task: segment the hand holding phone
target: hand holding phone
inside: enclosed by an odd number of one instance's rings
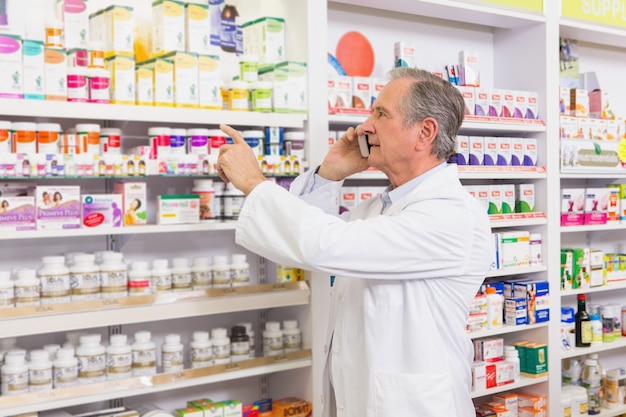
[[[369,150],[370,146],[368,140],[368,136],[366,135],[362,135],[364,136],[358,136],[358,141],[359,147],[361,154],[364,158],[368,157],[370,153]]]

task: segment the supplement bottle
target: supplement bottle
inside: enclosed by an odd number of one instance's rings
[[[128,378],[132,376],[132,347],[127,343],[128,339],[126,334],[115,334],[110,336],[110,345],[106,348],[107,362],[107,380],[111,380]]]
[[[15,307],[15,285],[11,277],[10,271],[0,271],[0,308],[10,308]]]
[[[575,341],[576,347],[590,347],[592,339],[591,324],[591,320],[589,315],[586,310],[586,294],[580,294],[577,296],[578,302],[578,308],[575,317],[575,334],[576,338]]]
[[[300,161],[305,160],[305,131],[289,131],[284,133],[284,141],[285,155],[290,156],[294,156]]]
[[[102,128],[100,134],[100,154],[103,155],[107,154],[112,155],[121,155],[121,129],[117,128]]]
[[[235,362],[244,360],[249,359],[250,344],[249,343],[249,337],[246,333],[246,330],[244,326],[234,325],[231,330],[231,361]]]
[[[15,282],[15,293],[16,305],[17,307],[26,306],[31,306],[40,305],[40,282],[36,275],[36,271],[33,269],[22,269],[17,272],[18,279]]]
[[[169,334],[165,336],[165,341],[161,348],[161,356],[162,372],[172,372],[179,371],[184,369],[184,347],[181,341],[181,336],[178,334]]]
[[[270,356],[279,355],[284,353],[283,342],[283,333],[280,329],[280,323],[276,321],[268,321],[265,325],[265,331],[263,331],[263,356]]]
[[[57,351],[62,347],[58,344],[47,344],[42,347],[42,349],[49,353],[49,359],[53,362],[56,358]]]
[[[101,292],[102,298],[115,298],[126,297],[128,294],[128,285],[127,266],[123,261],[123,254],[119,252],[111,252],[102,254],[102,263],[100,266]]]
[[[213,264],[212,268],[213,272],[213,277],[212,284],[213,288],[227,288],[231,287],[231,275],[230,266],[228,263],[228,257],[220,255],[213,256]]]
[[[599,414],[601,410],[601,369],[599,369],[597,360],[593,359],[586,359],[583,370],[582,385],[587,391],[588,401],[588,415],[594,415]]]
[[[28,383],[29,372],[24,355],[18,354],[7,353],[4,358],[4,364],[1,369],[1,395],[13,395],[27,393],[29,388]]]
[[[209,129],[199,128],[194,129],[187,129],[187,154],[194,154],[209,155]]]
[[[198,195],[200,200],[200,211],[199,218],[202,222],[211,221],[216,221],[215,200],[215,191],[212,180],[200,179],[196,179],[194,182],[194,186],[192,189],[192,194]]]
[[[78,382],[78,360],[74,354],[75,350],[71,347],[63,347],[57,351],[56,358],[53,363],[53,382],[54,388],[62,388],[76,385]]]
[[[572,417],[579,416],[588,415],[588,399],[586,390],[581,386],[572,386],[566,385],[561,388],[563,395],[567,395],[571,400]]]
[[[72,102],[87,102],[89,98],[88,74],[88,70],[86,67],[78,66],[71,66],[67,68],[67,101]]]
[[[17,339],[13,337],[9,338],[0,339],[0,354],[3,355],[14,349],[18,349],[17,344]]]
[[[95,263],[95,256],[92,254],[82,254],[74,256],[74,263],[69,269],[70,273],[71,297],[71,301],[80,301],[100,299],[100,269]]]
[[[38,271],[38,276],[41,283],[41,304],[47,304],[64,303],[70,301],[70,273],[69,268],[65,266],[65,256],[44,256],[42,259],[43,266]]]
[[[182,155],[186,154],[186,142],[187,130],[178,128],[171,128],[170,135],[170,155]]]
[[[209,337],[209,333],[205,331],[195,331],[192,336],[192,340],[190,346],[191,367],[194,368],[204,367],[213,365],[213,356],[212,345]]]
[[[189,266],[187,258],[173,258],[172,261],[172,285],[173,291],[190,291],[192,288],[192,281],[191,270]]]
[[[601,316],[597,314],[590,314],[591,331],[592,335],[591,346],[600,346],[603,342],[603,328],[602,323]]]
[[[211,288],[212,280],[212,268],[209,262],[209,257],[193,257],[193,263],[191,267],[192,287],[194,290]]]
[[[145,261],[135,261],[131,263],[131,267],[128,273],[128,296],[135,296],[148,295],[151,293],[150,282],[150,276],[151,274],[148,268],[148,263]]]
[[[132,346],[132,372],[133,376],[144,376],[155,375],[157,371],[156,358],[156,345],[151,339],[151,333],[148,331],[135,332],[134,338],[135,340]]]
[[[53,382],[52,363],[50,360],[49,353],[42,349],[37,350],[30,351],[29,376],[29,391],[32,392],[49,390],[53,388]]]
[[[513,379],[514,383],[519,382],[520,380],[520,365],[519,352],[515,347],[511,346],[506,346],[504,353],[504,360],[509,363],[513,364]]]
[[[62,20],[52,17],[48,17],[45,21],[45,46],[52,48],[64,48],[64,23]]]
[[[110,88],[111,75],[108,70],[101,68],[88,68],[89,94],[89,102],[94,103],[110,103]]]
[[[227,364],[231,362],[230,351],[231,351],[230,344],[230,340],[227,336],[227,328],[215,328],[211,330],[211,343],[213,347],[213,356],[215,365]]]
[[[105,348],[101,343],[101,336],[98,334],[88,334],[80,336],[79,345],[76,349],[75,353],[78,360],[78,380],[80,384],[88,383],[92,383],[105,381],[106,377],[106,353]]]
[[[496,293],[495,287],[489,286],[486,289],[487,313],[488,329],[493,329],[502,327],[503,323],[503,299],[502,295]]]
[[[59,137],[62,130],[61,125],[57,123],[39,123],[36,125],[37,131],[37,152],[40,154],[55,154],[59,152],[58,148],[59,144]]]
[[[298,323],[297,320],[283,320],[283,342],[284,352],[287,353],[302,350],[302,338],[301,331],[298,327]]]
[[[76,124],[76,132],[77,138],[81,152],[86,154],[95,155],[99,154],[100,148],[100,124]]]
[[[250,348],[249,355],[250,358],[254,358],[256,355],[256,351],[255,334],[253,330],[252,331],[252,327],[251,323],[247,322],[240,322],[242,323],[237,323],[237,325],[242,326],[246,329],[246,334],[248,335],[249,339],[249,344]]]
[[[222,200],[221,209],[223,212],[223,219],[226,221],[235,221],[238,219],[245,197],[244,193],[239,190],[232,185],[232,183],[227,183],[225,187],[224,191],[222,195]]]
[[[249,265],[246,260],[246,254],[233,254],[231,258],[231,263],[230,265],[232,284],[233,287],[241,286],[250,285],[250,274]]]
[[[156,293],[161,292],[170,292],[172,289],[172,275],[171,271],[168,267],[168,259],[154,259],[152,263],[151,278],[151,282],[152,292]]]

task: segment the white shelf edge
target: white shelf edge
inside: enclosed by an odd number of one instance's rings
[[[621,179],[626,178],[626,172],[620,172],[610,173],[602,172],[604,173],[590,172],[585,173],[577,172],[560,172],[560,179]]]
[[[619,223],[615,222],[615,223],[602,224],[598,225],[592,225],[570,226],[560,226],[560,232],[563,233],[586,232],[594,231],[598,231],[621,230],[626,229],[626,223]]]
[[[500,328],[490,330],[486,330],[478,332],[472,332],[468,333],[471,339],[476,339],[506,334],[526,331],[535,329],[539,328],[548,327],[549,322],[543,322],[538,324],[526,325],[515,326],[509,325],[505,325]]]
[[[236,222],[216,222],[214,223],[204,223],[173,225],[154,225],[132,226],[113,228],[114,227],[65,229],[51,230],[13,231],[3,231],[0,234],[0,240],[34,239],[35,238],[65,238],[87,236],[122,235],[152,234],[159,233],[201,232],[203,231],[235,230]]]
[[[109,385],[114,386],[116,382],[120,382],[120,388],[102,391],[85,395],[80,395],[81,386],[75,387],[79,394],[68,398],[54,399],[54,389],[47,392],[43,390],[40,394],[41,401],[26,401],[22,404],[3,408],[0,407],[0,414],[5,415],[15,415],[67,407],[120,398],[125,398],[150,394],[182,388],[211,384],[290,370],[312,367],[312,360],[309,352],[308,357],[238,370],[229,371],[202,377],[186,379],[176,382],[154,385],[147,381],[143,386],[124,387],[124,380],[116,381],[108,381]],[[26,394],[30,396],[38,393]]]
[[[621,282],[615,283],[610,283],[606,285],[594,287],[587,288],[583,288],[567,290],[562,290],[560,293],[561,297],[570,296],[581,294],[601,292],[614,290],[618,290],[626,288],[626,280]]]
[[[519,382],[515,383],[508,384],[483,391],[472,391],[471,396],[473,399],[487,396],[502,392],[521,388],[529,386],[534,385],[548,381],[548,376],[544,376],[536,378],[524,377],[522,376]]]
[[[247,112],[239,111],[197,109],[189,108],[163,107],[110,104],[65,102],[38,100],[14,99],[0,99],[0,106],[3,117],[19,116],[24,117],[35,117],[35,115],[42,115],[46,118],[57,119],[78,119],[111,120],[129,122],[147,122],[173,124],[184,124],[213,125],[217,126],[222,123],[234,126],[278,126],[294,128],[302,128],[308,116],[304,114]]]
[[[560,36],[581,41],[624,48],[626,44],[626,30],[622,28],[615,26],[602,25],[567,17],[561,17],[559,23],[559,28]]]
[[[527,226],[540,225],[547,224],[547,218],[543,217],[536,218],[521,219],[509,220],[491,220],[491,228],[499,228],[514,227]]]
[[[522,169],[518,171],[514,169],[506,170],[500,170],[494,167],[494,169],[474,172],[458,170],[458,177],[461,179],[543,179],[547,178],[547,172],[533,172]],[[350,176],[346,180],[388,180],[387,176],[379,170],[367,170]]]
[[[611,409],[602,408],[600,413],[595,416],[599,417],[612,417],[619,416],[626,413],[626,406],[622,406],[622,407]]]
[[[293,283],[285,283],[286,288],[274,291],[259,291],[254,293],[207,297],[198,296],[193,298],[185,299],[183,292],[180,299],[176,299],[176,293],[172,293],[173,301],[154,304],[95,309],[81,309],[76,311],[64,312],[61,307],[58,312],[51,310],[41,310],[45,313],[19,317],[8,317],[0,320],[0,334],[10,335],[14,337],[75,330],[87,327],[92,328],[108,326],[112,323],[120,325],[134,323],[140,323],[228,313],[273,308],[302,305],[307,305],[310,301],[310,290],[305,281],[298,281]],[[57,306],[64,306],[49,304],[38,306],[42,309],[53,309]],[[201,290],[187,293],[190,296],[203,292]],[[114,299],[91,301],[114,302]]]
[[[561,359],[563,359],[586,355],[593,353],[598,353],[613,350],[626,348],[626,337],[622,337],[621,339],[616,341],[605,343],[600,344],[597,346],[591,346],[587,348],[574,348],[568,351],[561,351]]]
[[[500,277],[514,275],[532,273],[540,272],[544,272],[548,269],[547,265],[540,265],[538,266],[534,266],[514,268],[492,270],[487,273],[486,277],[490,278],[493,277]]]

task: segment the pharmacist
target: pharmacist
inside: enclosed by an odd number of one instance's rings
[[[330,320],[326,342],[327,357],[324,373],[324,416],[374,417],[409,416],[432,417],[472,417],[476,414],[470,397],[472,345],[465,328],[470,303],[488,271],[491,257],[490,228],[487,214],[478,201],[464,190],[458,178],[456,166],[445,164],[455,148],[455,139],[464,117],[464,102],[458,90],[447,82],[425,71],[398,67],[389,73],[390,80],[382,90],[372,107],[372,115],[361,125],[347,130],[328,152],[321,165],[298,177],[288,191],[264,178],[253,153],[237,131],[223,124],[221,128],[235,143],[221,147],[218,162],[218,174],[247,195],[236,229],[237,243],[275,262],[327,273],[336,277],[331,293]],[[369,199],[341,217],[337,214],[340,189],[345,178],[370,167],[377,168],[388,176],[391,184],[382,195]],[[370,156],[362,157],[356,136],[364,134],[369,136]]]

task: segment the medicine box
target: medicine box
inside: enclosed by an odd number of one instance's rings
[[[475,97],[475,87],[471,86],[457,86],[462,95],[465,102],[465,115],[475,115],[475,104],[476,106]]]
[[[312,409],[312,403],[296,397],[289,397],[275,400],[274,399],[272,408],[274,413],[274,417],[307,417],[311,415]]]
[[[585,193],[584,218],[583,223],[591,225],[596,224],[606,224],[609,195],[607,187],[602,187],[598,188],[586,188]]]
[[[620,223],[620,192],[619,188],[612,185],[607,185],[608,191],[607,217],[607,223]]]
[[[110,73],[110,102],[114,104],[127,104],[131,105],[135,103],[135,60],[133,56],[115,55],[105,58],[105,62],[107,69]]]
[[[211,28],[211,21],[209,13],[209,4],[185,2],[185,35],[186,47],[184,50],[201,54],[209,54],[213,52],[217,52],[210,42]]]
[[[135,101],[136,105],[143,105],[150,106],[154,105],[153,84],[153,75],[154,67],[144,63],[135,65]]]
[[[394,43],[394,67],[408,67],[412,68],[415,67],[415,48],[413,43],[398,41]]]
[[[527,96],[525,91],[516,90],[514,91],[515,105],[513,115],[514,118],[524,118],[526,114],[527,110]]]
[[[561,290],[571,290],[573,287],[573,252],[566,250],[561,250],[560,257],[560,274]]]
[[[270,66],[284,61],[286,57],[285,40],[286,36],[285,25],[285,19],[278,17],[274,17],[264,16],[253,21],[247,22],[242,25],[242,31],[244,54],[251,54],[259,56],[259,66]]]
[[[114,186],[114,194],[122,194],[124,215],[124,226],[144,225],[147,224],[147,190],[145,182],[117,182]]]
[[[469,136],[469,165],[483,165],[484,155],[484,136]]]
[[[503,201],[502,196],[502,186],[498,184],[488,185],[489,201],[488,210],[488,214],[492,215],[497,214],[502,214],[502,205]]]
[[[220,63],[219,56],[215,55],[198,55],[198,105],[200,108],[221,110],[223,107],[223,100],[219,90],[222,83],[220,77]]]
[[[512,150],[511,149],[511,137],[497,137],[497,154],[496,165],[501,166],[507,166],[511,165]]]
[[[105,46],[105,58],[116,55],[134,56],[134,10],[132,6],[112,5],[103,10],[103,30],[101,39],[94,38],[91,40],[100,40],[104,42]],[[94,15],[90,15],[90,27],[93,27],[91,20]]]
[[[584,220],[585,189],[581,188],[565,188],[561,190],[561,226],[582,225]]]
[[[474,93],[474,115],[479,116],[487,116],[489,111],[489,93],[488,89],[484,88],[475,88]]]
[[[498,138],[491,136],[485,136],[483,139],[483,150],[484,154],[483,159],[483,165],[492,166],[496,165],[498,152]]]
[[[45,99],[45,52],[44,42],[32,40],[23,40],[23,91],[25,99],[37,99],[41,100]]]
[[[458,135],[456,142],[456,162],[458,166],[465,165],[469,165],[469,137],[464,135]]]
[[[164,57],[158,57],[150,61],[147,64],[153,66],[154,105],[156,106],[169,107],[174,105],[174,65],[172,60]]]
[[[503,90],[501,89],[492,88],[488,90],[489,92],[489,108],[488,115],[491,117],[502,117],[503,101]]]
[[[597,249],[590,249],[589,257],[590,261],[590,287],[593,287],[605,285],[604,278],[604,273],[603,269],[604,265],[604,251]]]
[[[559,117],[560,133],[560,138],[565,139],[576,138],[578,134],[578,122],[576,118],[571,116],[562,115]]]
[[[176,0],[157,0],[152,2],[152,49],[153,55],[157,56],[174,51],[185,51],[186,46],[185,13],[185,2]]]
[[[537,140],[533,138],[523,138],[524,148],[524,153],[523,166],[537,166]]]
[[[163,57],[172,61],[173,65],[174,107],[180,107],[193,108],[198,106],[198,59],[197,54],[193,53],[176,51],[163,55]]]
[[[35,205],[35,197],[31,196],[8,196],[4,194],[0,194],[0,230],[36,230]]]
[[[52,48],[46,47],[44,53],[45,69],[45,92],[46,100],[67,101],[67,74],[66,51],[62,49]]]
[[[549,321],[549,285],[548,281],[519,281],[514,283],[514,298],[526,298],[528,324],[540,323]]]
[[[539,113],[538,102],[538,96],[537,92],[533,91],[526,91],[527,101],[527,107],[525,115],[525,119],[539,119],[538,111]]]
[[[478,53],[473,51],[460,51],[459,54],[460,78],[460,85],[467,86],[473,86],[477,87],[480,86],[479,64],[479,60]]]
[[[511,166],[522,166],[524,158],[524,138],[516,137],[511,137]]]
[[[589,275],[590,265],[590,250],[587,246],[582,248],[567,248],[561,249],[572,253],[572,289],[585,288],[590,288],[590,279]]]
[[[504,317],[504,323],[507,325],[520,325],[527,324],[527,305],[526,298],[522,297],[516,298],[505,298],[504,303],[505,308]]]
[[[83,227],[93,228],[98,227],[120,227],[123,225],[122,198],[121,194],[87,194],[81,196],[82,204],[82,223]]]
[[[474,361],[477,362],[483,361],[488,362],[497,362],[503,360],[504,356],[504,342],[503,338],[489,338],[485,339],[474,340]]]
[[[80,186],[37,186],[35,190],[36,206],[36,224],[38,230],[63,229],[69,229],[80,228],[81,224],[80,195]]]
[[[200,213],[199,209],[200,205],[200,195],[159,195],[157,198],[157,224],[191,224],[199,222]]]
[[[371,102],[371,82],[369,77],[355,77],[357,76],[351,78],[352,82],[352,108],[368,109]]]
[[[530,235],[529,231],[507,231],[500,234],[500,269],[526,267],[529,265],[529,247]]]
[[[23,98],[23,91],[22,40],[19,36],[7,34],[0,34],[0,43],[3,47],[0,51],[0,97],[13,98]]]
[[[87,0],[56,0],[56,16],[63,21],[63,30],[64,46],[66,50],[77,48],[87,48],[90,37],[89,30],[89,18]]]
[[[517,184],[516,201],[516,205],[515,212],[520,213],[529,213],[535,211],[535,199],[534,184],[530,183],[526,184]]]
[[[515,184],[500,184],[502,200],[501,213],[508,214],[515,213],[516,198],[515,189]]]

